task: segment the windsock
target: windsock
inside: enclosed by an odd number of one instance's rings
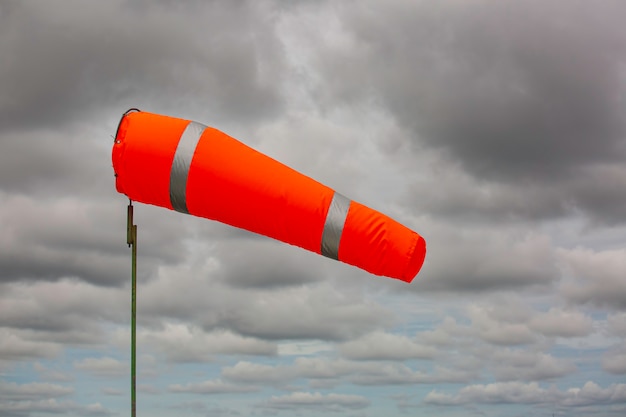
[[[115,138],[112,155],[117,191],[134,201],[150,204],[217,221],[270,237],[355,266],[374,274],[411,282],[422,266],[426,251],[425,241],[420,235],[387,216],[350,199],[328,187],[257,151],[217,129],[192,121],[144,112],[130,110],[122,116]]]

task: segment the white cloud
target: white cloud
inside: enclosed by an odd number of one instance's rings
[[[489,403],[493,404],[502,403],[538,403],[545,402],[549,393],[535,382],[526,384],[515,382],[507,382],[505,383],[497,383],[485,385],[471,385],[463,388],[455,395],[444,394],[433,391],[425,397],[424,402],[429,404],[444,405],[458,405],[472,403]]]
[[[364,298],[357,294],[349,294],[333,288],[327,284],[310,287],[289,288],[277,291],[254,294],[247,294],[247,299],[237,301],[237,307],[231,305],[228,311],[221,312],[220,324],[244,335],[272,339],[304,339],[345,340],[381,327],[390,322],[390,313],[380,305]]]
[[[101,357],[99,358],[87,358],[74,362],[74,367],[79,370],[91,373],[96,376],[109,377],[117,377],[131,373],[130,372],[130,364],[122,362],[116,359],[109,357]]]
[[[452,317],[446,317],[432,330],[426,330],[418,333],[417,340],[422,343],[439,347],[455,346],[464,345],[466,340],[471,337],[473,333],[469,326],[465,326],[459,323]]]
[[[342,355],[348,359],[367,360],[403,360],[419,358],[420,359],[431,359],[436,356],[437,351],[434,347],[420,345],[414,340],[402,335],[380,332],[374,332],[357,339],[339,345],[339,350]]]
[[[607,319],[608,323],[608,327],[611,335],[622,338],[626,338],[626,312],[618,312],[620,313],[615,313],[608,315]]]
[[[125,395],[125,392],[123,390],[115,388],[114,388],[107,387],[102,389],[102,393],[105,395],[110,396],[120,396]]]
[[[231,367],[224,367],[221,372],[222,378],[239,383],[252,384],[283,384],[296,377],[296,373],[293,368],[286,366],[272,366],[244,361],[240,361]]]
[[[528,326],[533,330],[537,331],[546,336],[567,337],[583,337],[589,335],[593,329],[593,321],[590,317],[579,311],[572,310],[566,311],[553,308],[544,313],[540,313],[533,317]]]
[[[214,355],[218,354],[239,355],[257,355],[270,356],[278,354],[276,344],[251,337],[244,337],[228,331],[219,331],[205,332],[197,326],[177,323],[165,323],[164,328],[157,330],[146,329],[140,332],[138,337],[139,343],[149,346],[151,350],[162,351],[170,361],[179,362],[206,362],[212,360]]]
[[[562,400],[562,404],[570,406],[582,406],[591,405],[599,403],[622,403],[626,402],[626,384],[612,384],[604,389],[594,382],[589,381],[584,384],[582,388],[569,388],[566,392],[566,394]]]
[[[45,366],[38,362],[33,364],[33,369],[37,371],[44,380],[54,381],[61,382],[66,382],[71,381],[75,378],[69,373],[56,369],[49,368]]]
[[[74,389],[70,387],[54,384],[32,382],[34,383],[19,384],[11,382],[0,381],[0,398],[6,401],[16,401],[63,397],[73,393]]]
[[[560,250],[558,254],[574,279],[563,282],[562,291],[567,298],[578,303],[589,303],[599,306],[606,306],[618,309],[626,309],[626,288],[624,274],[626,267],[626,249],[620,249],[597,251],[585,248],[579,248],[568,250]]]
[[[502,305],[499,310],[488,309],[478,305],[471,305],[468,309],[468,315],[472,321],[472,325],[479,337],[488,342],[498,345],[521,345],[533,342],[535,338],[533,334],[525,323],[513,322],[508,322],[498,315],[497,312],[504,309]]]
[[[0,328],[0,359],[7,360],[27,360],[35,358],[51,358],[56,356],[63,350],[60,344],[41,341],[32,341],[24,331]]]
[[[356,361],[315,357],[311,358],[302,357],[296,359],[292,364],[273,366],[241,361],[232,367],[226,367],[222,369],[222,377],[230,381],[249,384],[283,386],[300,378],[306,378],[313,384],[324,385],[333,384],[338,381],[348,381],[357,385],[370,386],[399,385],[452,382],[467,382],[476,376],[471,372],[461,369],[448,369],[437,365],[432,373],[413,369],[405,364],[385,361]]]
[[[518,289],[537,287],[547,287],[559,277],[553,245],[547,235],[517,227],[464,225],[461,229],[454,223],[432,220],[425,223],[415,220],[416,224],[423,224],[420,232],[427,238],[428,255],[419,278],[412,289],[418,291],[432,290],[437,291],[466,291],[475,292]]]
[[[64,279],[56,282],[50,282],[40,281],[18,286],[11,286],[0,296],[2,300],[2,314],[0,321],[4,326],[43,331],[60,334],[64,342],[68,342],[69,335],[83,333],[81,343],[96,343],[102,341],[102,334],[98,325],[92,325],[92,320],[97,317],[113,322],[124,322],[126,318],[126,312],[127,292],[116,288],[102,288],[86,282],[68,279]]]
[[[518,382],[507,382],[482,385],[471,385],[463,388],[455,394],[448,394],[433,390],[424,399],[425,404],[440,405],[493,404],[544,404],[550,406],[557,404],[564,406],[585,406],[603,404],[621,403],[626,402],[626,384],[612,384],[606,388],[602,388],[594,382],[589,381],[584,384],[582,388],[572,388],[562,391],[555,387],[544,388],[535,382],[525,384]]]
[[[619,346],[621,347],[613,351],[609,351],[604,354],[602,360],[602,368],[607,372],[614,374],[621,375],[626,374],[626,350],[623,346]]]
[[[521,302],[521,298],[508,296],[504,297],[497,296],[488,298],[484,303],[472,303],[467,306],[467,317],[471,319],[471,326],[461,326],[455,323],[452,318],[447,319],[447,331],[443,325],[434,330],[418,335],[419,338],[425,338],[435,344],[449,342],[455,333],[461,335],[461,328],[465,333],[465,339],[469,335],[476,336],[490,344],[502,346],[530,345],[551,340],[558,337],[563,338],[582,338],[590,335],[594,332],[593,319],[581,311],[552,307],[547,311],[535,310]]]
[[[12,401],[5,403],[0,402],[0,406],[3,412],[10,413],[7,415],[15,415],[19,416],[26,415],[32,415],[32,413],[44,413],[66,415],[70,415],[75,414],[89,416],[111,416],[116,414],[99,403],[95,403],[86,405],[80,405],[73,401],[58,401],[55,399],[36,399],[38,400]]]
[[[13,401],[9,403],[0,403],[4,412],[9,413],[13,413],[19,415],[24,414],[28,415],[31,413],[41,412],[62,414],[67,413],[71,413],[77,409],[76,403],[69,401],[64,401],[60,402],[55,399],[35,399],[37,400]]]
[[[140,287],[142,300],[140,307],[144,313],[145,320],[157,327],[161,325],[163,320],[183,321],[200,327],[206,331],[224,330],[246,337],[269,340],[307,340],[316,339],[328,341],[345,340],[383,327],[391,322],[390,311],[370,299],[364,298],[363,289],[347,292],[327,281],[307,285],[279,286],[275,283],[267,289],[226,285],[220,277],[220,266],[212,257],[213,251],[199,241],[197,245],[190,245],[188,262],[183,266],[161,268],[158,278]],[[246,268],[260,274],[266,273],[256,268],[252,261]],[[245,258],[238,261],[243,264],[249,261]]]
[[[226,383],[220,380],[209,380],[202,382],[185,384],[185,385],[178,384],[170,385],[169,390],[170,392],[179,393],[210,394],[240,393],[260,391],[260,389],[256,387]]]
[[[558,358],[543,352],[526,349],[506,349],[496,351],[485,360],[486,365],[491,369],[496,379],[500,381],[535,381],[558,378],[575,372],[577,368],[573,363],[567,360]]]
[[[338,394],[332,393],[325,395],[319,393],[299,392],[295,392],[288,395],[282,396],[274,396],[260,406],[264,408],[279,410],[314,410],[318,412],[344,412],[350,410],[358,410],[366,408],[370,405],[370,401],[363,396],[355,395]]]
[[[334,350],[332,344],[317,340],[312,340],[310,341],[304,340],[302,341],[291,341],[283,342],[278,345],[278,354],[282,356],[296,356],[313,355],[322,352],[326,352]]]
[[[123,219],[115,213],[113,203],[83,198],[79,195],[67,196],[57,196],[53,199],[37,197],[33,195],[5,194],[0,189],[0,230],[3,236],[0,240],[0,261],[3,267],[0,273],[0,281],[7,282],[18,280],[25,282],[41,280],[53,282],[65,278],[72,278],[102,286],[122,286],[127,276],[127,259],[121,245],[117,251],[114,244],[118,240],[112,232],[122,225]],[[71,293],[65,294],[71,297]]]

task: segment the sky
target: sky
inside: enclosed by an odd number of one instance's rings
[[[489,416],[622,416],[626,414],[626,41],[624,1],[543,0],[181,1],[28,1],[2,0],[0,9],[0,416],[128,416],[130,403],[130,251],[126,244],[126,196],[116,193],[111,160],[113,139],[120,116],[131,107],[208,124],[353,199],[387,214],[424,236],[429,250],[422,271],[411,284],[376,276],[309,252],[212,221],[138,203],[134,210],[138,231],[138,416]]]

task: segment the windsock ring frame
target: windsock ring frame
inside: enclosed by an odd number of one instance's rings
[[[358,267],[374,274],[411,282],[421,268],[426,254],[425,240],[420,235],[387,216],[348,198],[328,187],[259,152],[218,130],[192,121],[130,109],[122,116],[115,137],[112,155],[117,191],[128,196],[130,200],[146,203],[221,222],[256,233],[261,234]]]

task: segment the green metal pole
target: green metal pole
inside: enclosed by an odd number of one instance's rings
[[[127,244],[132,248],[131,257],[132,261],[131,274],[131,416],[136,417],[136,289],[137,251],[137,226],[133,224],[133,210],[132,201],[130,201],[128,206],[127,217]]]

